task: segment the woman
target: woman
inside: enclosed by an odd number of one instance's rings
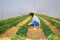
[[[34,30],[36,30],[36,27],[40,25],[40,21],[36,15],[33,15],[35,14],[31,12],[30,14],[29,12],[29,16],[32,18],[32,22],[27,25],[34,26]]]

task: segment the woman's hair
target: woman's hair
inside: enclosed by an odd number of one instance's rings
[[[34,15],[34,13],[30,12],[32,13],[28,13],[30,14],[28,15],[33,17]]]

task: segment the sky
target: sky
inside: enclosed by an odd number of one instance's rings
[[[4,19],[13,17],[21,15],[24,13],[35,12],[37,12],[41,14],[45,14],[50,16],[60,18],[60,0],[0,0],[0,19]]]

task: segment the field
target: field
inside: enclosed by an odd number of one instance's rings
[[[35,14],[39,19],[41,24],[42,25],[38,26],[36,31],[33,30],[33,27],[29,26],[28,27],[28,22],[29,24],[32,20],[28,15],[24,15],[12,18],[4,20],[0,20],[0,40],[60,40],[60,19],[59,18],[55,18],[45,15],[39,14]]]

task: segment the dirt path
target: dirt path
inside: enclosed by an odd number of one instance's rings
[[[58,23],[60,23],[60,21],[58,21],[54,19],[51,19],[54,21]]]
[[[47,40],[40,26],[36,28],[38,29],[36,30],[34,30],[33,27],[30,26],[28,30],[27,36],[26,40]]]
[[[27,22],[30,18],[29,16],[26,20],[24,20],[18,24],[14,27],[11,28],[7,30],[4,34],[0,35],[0,40],[10,40],[11,38],[12,37],[16,35],[16,33],[20,27],[21,26]]]
[[[45,23],[56,35],[60,37],[60,31],[56,28],[57,27],[51,24],[51,23],[44,19],[45,18],[40,17],[40,19],[42,19]]]

